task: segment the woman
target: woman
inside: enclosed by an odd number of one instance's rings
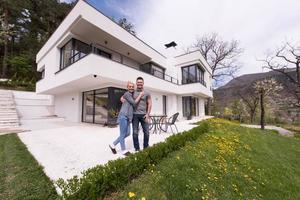
[[[120,130],[120,136],[111,144],[109,146],[114,155],[115,154],[117,153],[116,149],[116,145],[120,142],[122,152],[121,153],[126,156],[130,154],[130,152],[126,151],[125,142],[125,138],[130,135],[130,123],[132,120],[133,114],[133,110],[141,98],[144,94],[143,90],[136,99],[133,98],[134,88],[134,83],[128,81],[127,86],[128,91],[124,93],[123,97],[125,100],[120,110],[118,117],[119,126]]]

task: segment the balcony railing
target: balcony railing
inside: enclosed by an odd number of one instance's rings
[[[60,70],[55,73],[58,73],[65,69],[74,63],[80,60],[91,53],[104,58],[113,61],[142,72],[145,73],[149,74],[158,78],[169,82],[177,85],[195,83],[200,83],[204,86],[206,87],[206,83],[204,80],[181,82],[178,81],[178,79],[171,76],[167,74],[163,71],[152,68],[149,70],[143,70],[143,69],[139,63],[133,60],[128,57],[121,54],[113,50],[98,44],[91,44],[89,45],[82,42],[81,43],[83,49],[84,47],[84,52],[81,52],[80,49],[76,48],[76,53],[70,57],[66,60],[65,66],[60,66]],[[124,58],[135,62],[138,64],[135,66],[129,65],[123,62]],[[119,61],[118,59],[111,55],[117,55],[116,57],[120,57]]]
[[[143,70],[141,70],[140,65],[140,63],[138,67],[131,66],[123,62],[124,58],[131,59],[119,53],[105,47],[101,46],[101,50],[96,45],[91,44],[90,46],[89,44],[90,50],[90,51],[86,53],[81,52],[77,50],[78,52],[66,60],[65,66],[60,66],[60,70],[55,73],[58,73],[65,69],[74,63],[80,60],[89,54],[92,53],[96,55],[115,62],[121,63],[121,64],[139,71],[149,74],[166,81],[170,82],[174,84],[179,84],[179,80],[167,74],[157,70],[153,69],[149,72],[147,72]],[[105,52],[105,48],[108,52],[112,52],[117,55],[122,59],[118,60],[113,58],[110,53]],[[99,55],[99,52],[103,52],[101,53]]]
[[[111,60],[122,64],[126,66],[142,72],[149,74],[161,79],[178,85],[179,83],[178,79],[175,78],[163,72],[153,69],[149,72],[142,70],[141,71],[140,64],[138,68],[127,64],[121,61],[125,60],[124,59],[124,57],[128,59],[130,59],[130,58],[112,50],[102,46],[101,47],[108,50],[113,52],[118,55],[122,59],[118,60],[111,58],[113,57],[109,58],[105,56],[102,56],[96,53],[97,51],[97,47],[93,45],[91,45],[93,50],[92,49],[92,53],[96,54],[97,55]]]

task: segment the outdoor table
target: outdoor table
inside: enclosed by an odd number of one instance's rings
[[[149,129],[153,129],[153,133],[158,133],[156,132],[160,131],[160,122],[162,119],[168,117],[165,115],[151,115],[149,116],[151,120]]]

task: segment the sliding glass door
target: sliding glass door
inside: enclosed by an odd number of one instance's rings
[[[182,103],[183,115],[184,117],[195,116],[199,116],[199,101],[197,97],[188,96],[186,97],[182,97]]]
[[[94,92],[92,91],[87,92],[83,93],[83,117],[82,121],[84,122],[93,123],[94,109]]]
[[[82,118],[82,122],[102,124],[110,123],[114,123],[116,122],[116,118],[121,107],[120,97],[124,94],[126,90],[112,87],[108,87],[108,88],[99,89],[85,92],[83,92],[83,99]]]
[[[95,92],[95,112],[94,123],[104,123],[107,121],[108,113],[107,107],[108,103],[108,90],[106,87],[105,89],[97,90]]]

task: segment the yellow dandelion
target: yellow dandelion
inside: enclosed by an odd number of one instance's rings
[[[131,192],[128,193],[129,198],[131,198],[135,196],[135,193]]]
[[[146,198],[144,197],[142,197],[141,200],[146,200]]]

